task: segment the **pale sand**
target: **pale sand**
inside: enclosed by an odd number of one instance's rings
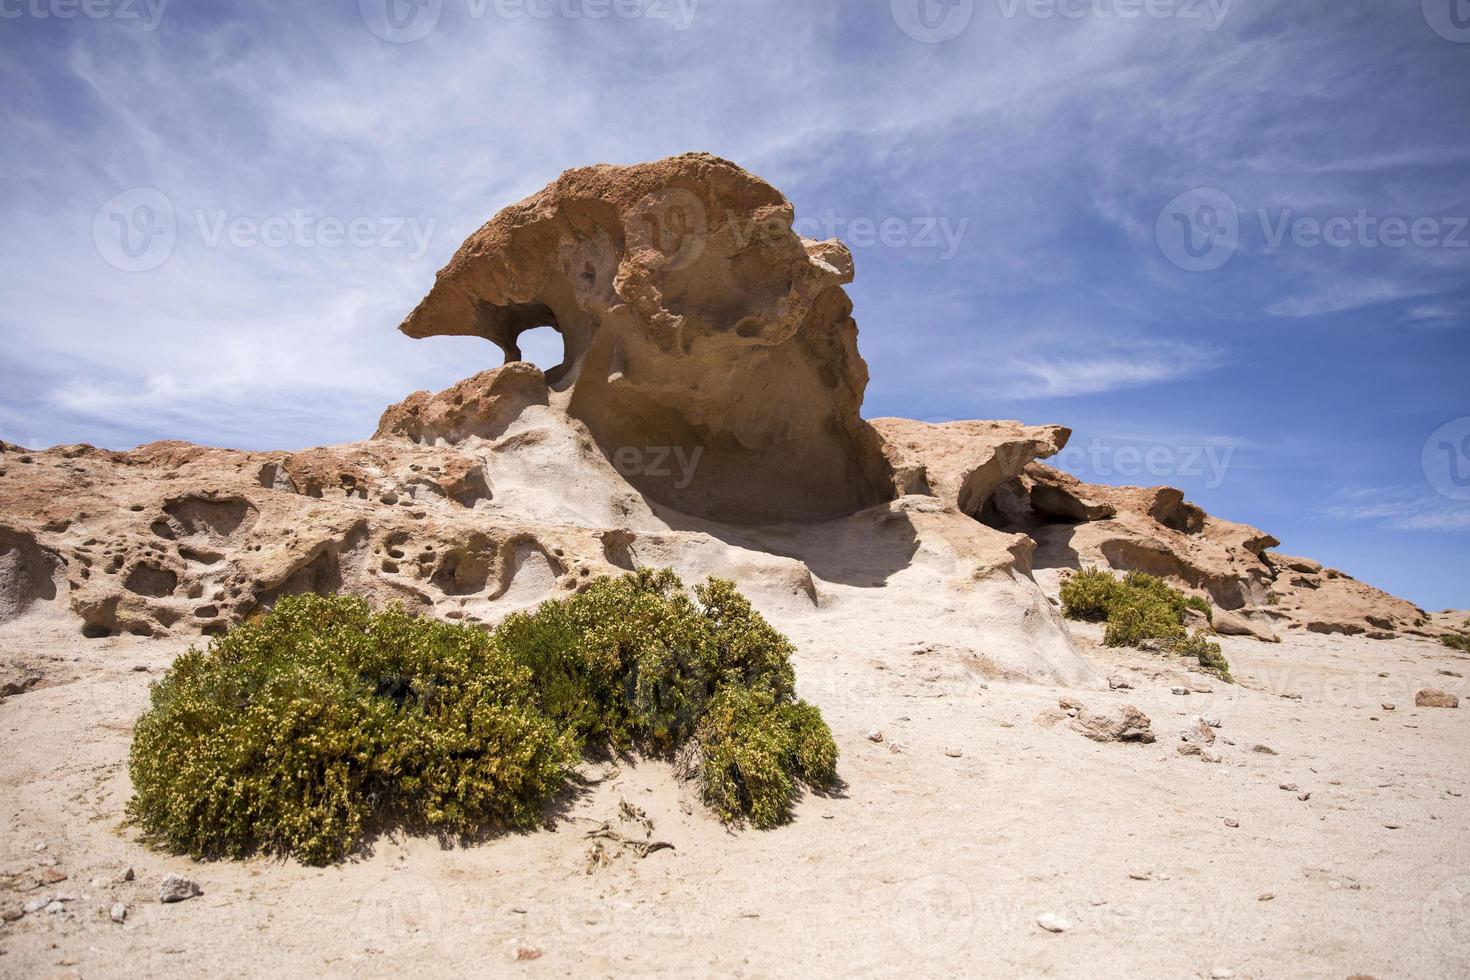
[[[1415,709],[1414,691],[1431,685],[1466,695],[1466,680],[1436,672],[1470,673],[1470,658],[1430,643],[1293,634],[1279,647],[1239,638],[1224,641],[1243,686],[1180,698],[1168,690],[1186,677],[1150,654],[1104,650],[1085,626],[1078,643],[1103,674],[1124,673],[1137,689],[1104,693],[991,680],[987,689],[956,649],[841,632],[840,626],[791,624],[802,693],[820,705],[842,748],[843,796],[803,798],[792,825],[770,832],[724,830],[661,762],[586,765],[596,779],[546,831],[444,850],[431,839],[380,840],[371,856],[324,870],[265,860],[198,864],[145,849],[123,822],[130,723],[145,707],[148,687],[185,643],[127,638],[93,641],[16,622],[0,634],[5,661],[41,665],[48,684],[0,704],[3,847],[4,907],[56,892],[77,897],[59,914],[36,912],[0,928],[0,973],[5,976],[236,975],[724,976],[873,975],[935,976],[1194,977],[1230,969],[1236,977],[1445,977],[1470,975],[1470,797],[1470,710]],[[620,797],[645,809],[669,849],[586,873],[587,829],[616,816]],[[1152,717],[1157,745],[1095,744],[1070,729],[1055,709],[1062,693],[1099,708],[1134,703]],[[1220,715],[1222,765],[1176,754],[1184,719],[1201,711]],[[197,879],[205,895],[181,904],[159,905],[158,882],[171,871]],[[16,891],[46,860],[69,878],[34,891]],[[1072,921],[1066,934],[1043,932],[1034,920],[1049,911]],[[125,926],[107,919],[114,902],[129,906]],[[514,962],[517,946],[542,951],[537,960]]]

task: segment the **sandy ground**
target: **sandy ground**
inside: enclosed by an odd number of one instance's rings
[[[327,870],[271,861],[199,864],[144,849],[124,822],[130,725],[146,704],[147,688],[185,644],[129,638],[87,640],[16,621],[0,635],[7,677],[26,664],[45,675],[42,684],[1,704],[0,905],[12,911],[39,897],[71,896],[59,912],[37,911],[0,927],[0,976],[247,975],[712,976],[866,975],[1112,977],[1448,977],[1470,972],[1470,710],[1415,709],[1414,691],[1432,685],[1466,695],[1470,658],[1428,643],[1295,635],[1279,646],[1231,638],[1224,644],[1243,686],[1177,697],[1169,688],[1193,679],[1149,654],[1104,650],[1087,630],[1078,642],[1103,673],[1127,676],[1134,690],[1077,694],[1092,708],[1134,703],[1153,718],[1155,745],[1095,744],[1070,729],[1055,707],[1062,688],[982,680],[964,650],[797,628],[801,692],[824,710],[842,749],[843,793],[801,800],[794,824],[774,832],[727,832],[661,762],[592,763],[550,830],[448,850],[426,839],[381,839],[370,856]],[[588,873],[589,831],[606,821],[636,837],[642,831],[618,818],[621,800],[647,812],[655,839],[675,845],[640,858],[628,851]],[[1191,714],[1218,714],[1222,764],[1177,754],[1178,732]],[[198,880],[204,896],[169,906],[157,902],[159,882],[170,872]],[[1072,922],[1062,935],[1040,930],[1035,918],[1050,911]],[[108,919],[115,902],[128,906],[124,925]]]

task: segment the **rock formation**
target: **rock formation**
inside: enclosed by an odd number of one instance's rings
[[[792,233],[792,206],[769,184],[714,156],[691,154],[640,166],[571,170],[538,194],[501,212],[466,242],[401,328],[410,336],[477,335],[500,345],[507,361],[437,394],[418,392],[386,410],[371,440],[298,452],[238,452],[164,441],[122,453],[75,445],[35,451],[0,443],[0,632],[51,630],[83,637],[215,633],[292,593],[347,590],[444,618],[488,622],[604,575],[645,565],[670,566],[690,580],[712,574],[733,579],[791,636],[850,637],[854,655],[893,656],[938,650],[962,673],[1039,678],[1102,687],[1043,589],[1047,572],[1094,563],[1161,574],[1218,605],[1217,629],[1272,637],[1277,627],[1348,632],[1443,632],[1419,610],[1306,560],[1275,555],[1269,534],[1207,516],[1175,490],[1088,486],[1039,462],[1065,446],[1068,429],[1006,422],[863,421],[859,414],[867,376],[843,284],[852,280],[852,260],[840,242],[809,242]],[[518,335],[549,324],[565,338],[566,360],[546,374],[519,359]]]
[[[853,279],[852,257],[839,241],[806,241],[792,231],[793,207],[775,188],[727,161],[705,154],[688,154],[636,167],[596,166],[569,171],[541,192],[502,211],[466,241],[401,328],[408,336],[465,335],[484,337],[502,348],[507,363],[519,360],[518,336],[529,328],[552,325],[564,338],[565,360],[546,374],[569,415],[585,424],[608,459],[641,460],[660,452],[700,458],[688,484],[659,467],[620,465],[631,483],[651,498],[682,513],[743,524],[836,517],[891,498],[876,438],[858,414],[868,373],[857,347],[850,301],[840,286]]]

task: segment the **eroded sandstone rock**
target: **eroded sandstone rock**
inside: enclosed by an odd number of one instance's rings
[[[409,337],[480,336],[500,346],[508,363],[521,359],[517,337],[531,327],[554,326],[564,339],[565,360],[545,375],[569,414],[584,423],[603,452],[642,493],[682,513],[745,524],[838,517],[892,498],[891,481],[871,428],[858,416],[868,371],[858,352],[850,301],[841,287],[853,278],[851,257],[842,243],[806,241],[792,231],[793,207],[774,187],[733,164],[708,154],[689,154],[627,168],[603,165],[568,171],[538,194],[503,210],[466,241],[401,328]],[[657,462],[677,453],[696,464],[677,470]],[[413,424],[385,419],[389,427],[412,428]]]

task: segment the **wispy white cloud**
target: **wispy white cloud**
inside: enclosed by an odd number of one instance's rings
[[[1470,531],[1470,502],[1454,500],[1435,493],[1429,487],[1391,486],[1387,487],[1363,487],[1338,491],[1335,500],[1324,509],[1324,515],[1333,520],[1348,522],[1364,522],[1403,531]]]

